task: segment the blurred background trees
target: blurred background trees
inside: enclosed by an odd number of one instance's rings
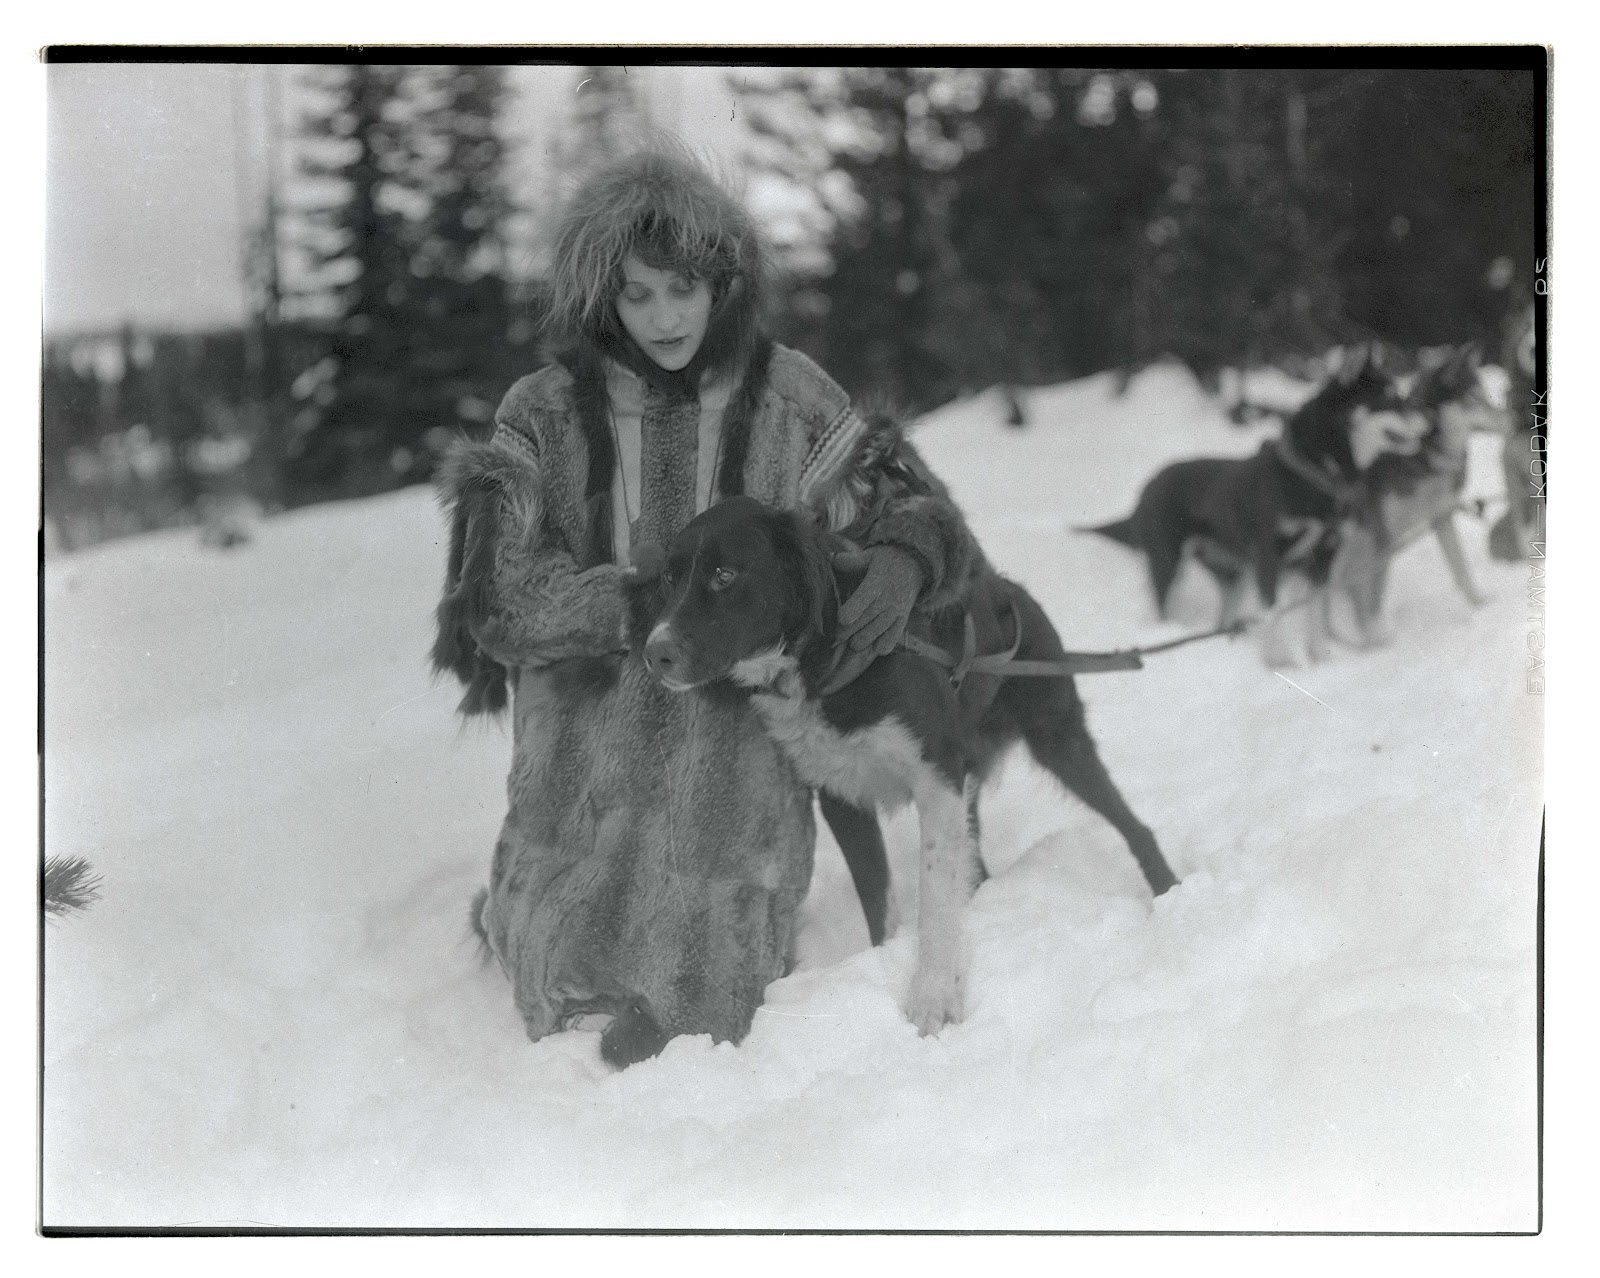
[[[1477,338],[1495,353],[1507,313],[1526,304],[1534,252],[1541,71],[1308,68],[1304,69],[862,68],[730,72],[748,132],[753,205],[771,224],[775,208],[804,213],[778,237],[787,269],[778,336],[810,352],[854,394],[886,397],[912,413],[991,385],[1015,388],[1178,358],[1214,388],[1224,372],[1274,365],[1302,373],[1331,346],[1376,337],[1411,347]],[[504,114],[511,89],[503,67],[353,65],[310,68],[301,86],[293,197],[269,188],[249,247],[255,315],[242,331],[181,335],[122,331],[52,341],[43,364],[46,510],[63,545],[194,518],[211,501],[246,498],[267,509],[376,493],[429,479],[442,447],[459,432],[484,429],[503,390],[538,363],[540,242],[560,194],[597,162],[625,150],[651,120],[649,92],[638,68],[574,67],[571,104],[542,154],[535,188],[514,196]]]
[[[505,147],[495,128],[505,93],[502,67],[355,66],[318,69],[323,104],[306,115],[302,171],[329,192],[302,220],[311,270],[301,292],[309,313],[329,314],[320,358],[298,384],[299,409],[286,460],[287,487],[297,500],[367,494],[429,479],[439,452],[460,426],[487,422],[500,393],[529,359],[530,326],[516,323],[504,226],[510,209],[503,178]]]
[[[1539,79],[1533,72],[1212,68],[1207,70],[899,69],[792,74],[756,96],[756,124],[765,168],[824,192],[832,226],[823,267],[799,274],[788,332],[855,392],[881,391],[916,411],[980,386],[1045,383],[1113,368],[1127,374],[1157,358],[1177,357],[1213,386],[1220,371],[1277,363],[1299,368],[1334,345],[1376,337],[1411,347],[1477,338],[1496,351],[1503,318],[1533,266]]]

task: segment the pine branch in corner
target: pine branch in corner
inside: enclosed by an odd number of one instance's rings
[[[44,872],[44,907],[47,915],[60,916],[84,909],[99,898],[102,881],[91,865],[81,857],[48,857]]]

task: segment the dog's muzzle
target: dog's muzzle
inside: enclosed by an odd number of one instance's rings
[[[671,691],[685,691],[694,685],[687,677],[688,657],[672,631],[663,623],[659,623],[650,634],[643,649],[643,659],[650,674]]]

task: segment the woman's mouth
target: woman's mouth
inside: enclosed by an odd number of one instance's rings
[[[665,339],[654,339],[653,344],[664,349],[675,349],[686,339],[682,334],[676,337]]]

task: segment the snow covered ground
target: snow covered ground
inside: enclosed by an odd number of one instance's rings
[[[202,549],[191,530],[147,536],[52,560],[46,569],[46,838],[51,853],[87,855],[105,879],[101,902],[46,929],[43,1220],[49,1225],[760,1227],[1525,1231],[1536,1224],[1534,931],[1542,701],[1524,692],[1526,567],[1487,560],[1483,525],[1464,519],[1464,541],[1491,603],[1475,612],[1453,590],[1437,546],[1420,542],[1397,561],[1390,589],[1394,645],[1275,676],[1246,641],[1209,641],[1150,659],[1144,671],[1079,678],[1108,767],[1184,881],[1153,906],[1115,833],[1018,758],[984,799],[987,882],[968,909],[973,972],[967,1021],[921,1040],[899,1012],[915,955],[909,934],[869,951],[847,874],[825,832],[802,923],[799,970],[774,985],[742,1046],[678,1038],[659,1058],[618,1074],[601,1064],[592,1030],[527,1043],[500,971],[479,964],[465,923],[501,818],[509,736],[453,717],[456,688],[431,683],[424,659],[443,560],[442,521],[427,491],[284,515],[232,553]],[[917,436],[997,563],[1041,598],[1070,647],[1118,647],[1211,623],[1209,586],[1190,578],[1177,622],[1156,623],[1136,556],[1073,527],[1120,515],[1156,466],[1181,455],[1250,451],[1256,443],[1176,369],[1153,368],[1117,399],[1103,377],[1032,393],[1028,429],[1006,429],[998,398],[978,397],[934,414]],[[903,885],[916,828],[905,815],[888,827]],[[1494,494],[1493,440],[1484,437],[1474,488]]]

